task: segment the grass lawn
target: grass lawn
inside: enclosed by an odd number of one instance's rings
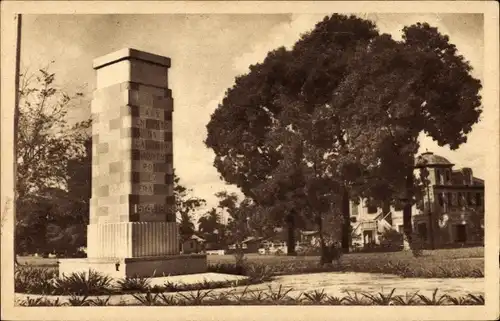
[[[394,274],[405,277],[434,278],[445,278],[484,277],[484,247],[479,247],[469,248],[428,250],[420,257],[414,257],[411,252],[365,253],[354,253],[343,255],[339,264],[329,270],[335,271]],[[319,257],[315,256],[307,257],[267,256],[255,254],[250,254],[246,256],[249,263],[260,264],[273,269],[273,274],[287,274],[321,272],[327,272],[323,269],[318,267]],[[214,266],[220,265],[222,267],[235,263],[235,258],[229,254],[224,256],[208,256],[208,262]]]
[[[414,257],[411,252],[365,253],[354,253],[343,255],[339,265],[334,267],[332,271],[378,273],[394,274],[406,277],[437,278],[455,277],[459,278],[468,277],[484,277],[484,247],[479,247],[468,248],[425,250],[422,257]],[[247,254],[246,258],[249,263],[265,266],[273,270],[273,274],[287,274],[321,272],[326,272],[323,268],[318,268],[319,256],[282,256],[251,254]],[[212,272],[230,273],[231,267],[235,262],[235,257],[231,255],[208,255],[207,259]],[[19,257],[19,263],[35,266],[57,266],[57,259],[30,257]]]
[[[471,248],[445,249],[431,250],[425,250],[423,256],[419,258],[415,258],[411,252],[406,252],[402,251],[398,252],[376,253],[352,253],[343,255],[342,262],[347,264],[351,262],[371,261],[374,262],[382,260],[386,260],[406,262],[407,261],[411,262],[416,260],[421,261],[421,260],[434,262],[454,260],[470,259],[484,261],[484,247],[473,247]],[[275,264],[286,262],[309,261],[319,261],[319,256],[283,256],[252,254],[246,254],[247,261],[254,263]],[[235,259],[233,255],[207,255],[209,264],[226,263],[234,263]]]

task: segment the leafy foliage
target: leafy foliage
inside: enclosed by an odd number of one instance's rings
[[[66,179],[68,178],[67,163],[71,160],[85,153],[84,143],[88,136],[86,131],[90,125],[90,121],[85,121],[69,126],[66,119],[67,113],[70,107],[74,106],[75,101],[80,99],[84,94],[80,93],[71,96],[64,92],[55,85],[55,74],[49,72],[47,67],[31,75],[23,74],[19,94],[19,111],[17,141],[17,191],[19,199],[48,187],[53,187],[66,184]]]
[[[58,292],[82,296],[83,295],[98,295],[112,293],[112,284],[113,280],[110,276],[103,275],[93,270],[89,270],[88,272],[72,273],[69,275],[56,279],[55,286]]]
[[[56,291],[55,289],[54,280],[56,279],[57,275],[56,271],[52,269],[33,267],[26,266],[28,267],[19,267],[15,269],[14,274],[14,286],[16,294],[17,293],[50,294],[52,294]]]
[[[341,225],[343,249],[349,244],[349,200],[365,197],[378,204],[404,206],[404,228],[406,238],[411,241],[411,206],[416,202],[423,183],[414,174],[414,160],[419,147],[418,136],[422,133],[429,135],[441,145],[455,149],[462,144],[481,114],[480,82],[470,75],[471,67],[445,35],[427,24],[417,24],[403,28],[403,41],[396,41],[386,34],[379,34],[373,23],[356,17],[334,14],[319,22],[312,31],[304,34],[290,50],[279,48],[270,52],[262,63],[250,66],[250,72],[237,78],[212,116],[207,128],[206,145],[216,153],[214,165],[226,181],[241,188],[246,197],[268,208],[268,224],[294,228],[313,224],[320,232],[324,260],[327,247],[323,238],[325,234],[339,234],[338,230],[324,232],[323,219],[341,214],[336,226]]]
[[[225,245],[226,239],[225,240],[226,232],[226,226],[222,222],[221,215],[216,208],[212,208],[207,212],[203,216],[199,218],[198,223],[198,230],[203,236],[207,243],[211,245],[220,246]]]
[[[181,184],[178,176],[174,175],[174,194],[176,205],[177,218],[179,223],[180,234],[183,241],[187,241],[195,232],[195,228],[194,224],[192,220],[194,213],[206,204],[205,200],[191,195],[192,191]]]
[[[68,302],[62,303],[58,299],[53,300],[46,297],[32,298],[28,297],[22,300],[18,300],[17,304],[21,306],[64,306],[68,305],[79,306],[131,305],[154,306],[195,306],[203,305],[207,306],[224,305],[367,305],[410,305],[414,306],[431,304],[436,305],[484,305],[484,296],[469,294],[465,296],[454,297],[447,295],[436,297],[436,291],[429,297],[415,293],[411,295],[394,295],[395,289],[393,289],[387,294],[378,293],[378,295],[372,293],[352,291],[347,291],[347,295],[340,297],[325,294],[324,289],[301,293],[296,297],[289,296],[292,288],[285,290],[280,285],[277,289],[269,288],[265,290],[248,290],[248,286],[238,293],[234,293],[234,289],[230,289],[223,292],[204,291],[200,290],[188,293],[179,293],[172,295],[162,293],[153,294],[149,292],[144,294],[133,294],[136,303],[119,302],[114,304],[110,303],[110,297],[91,299],[85,296],[81,297],[75,296],[69,297]]]
[[[145,292],[149,290],[150,290],[150,284],[151,280],[148,278],[136,276],[134,277],[128,277],[121,279],[117,281],[117,285],[119,286],[120,290],[126,292],[130,291],[137,292]]]
[[[70,108],[85,103],[84,96],[81,92],[70,96],[55,84],[55,74],[50,73],[48,66],[34,74],[25,73],[21,75],[21,83],[19,91],[19,105],[17,129],[16,214],[16,252],[54,252],[72,254],[75,249],[85,244],[84,234],[87,223],[88,200],[90,193],[90,155],[89,132],[90,120],[68,125],[67,114]],[[88,158],[88,166],[81,166],[75,170],[75,165],[84,164]]]

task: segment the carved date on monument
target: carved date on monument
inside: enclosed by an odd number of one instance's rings
[[[135,207],[137,211],[138,214],[147,213],[165,213],[166,207],[166,205],[164,204],[137,204]]]

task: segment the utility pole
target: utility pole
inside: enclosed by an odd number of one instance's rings
[[[15,77],[15,95],[14,118],[14,144],[13,148],[14,162],[13,166],[14,172],[14,194],[13,211],[14,233],[14,252],[13,250],[15,264],[18,264],[17,258],[16,233],[16,216],[17,190],[17,165],[18,147],[17,149],[18,141],[18,136],[19,108],[19,100],[20,96],[19,92],[20,82],[20,66],[21,44],[22,14],[17,14],[15,18],[17,27],[16,36],[16,54]]]

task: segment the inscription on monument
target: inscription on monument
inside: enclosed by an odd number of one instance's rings
[[[154,195],[154,184],[150,183],[141,183],[133,186],[135,191],[137,191],[138,192],[133,194],[146,195]]]
[[[139,110],[139,116],[142,118],[152,118],[160,120],[163,120],[165,115],[165,111],[161,109],[148,107],[141,107]]]
[[[169,130],[172,128],[171,123],[170,121],[167,121],[159,119],[139,118],[134,117],[133,119],[132,117],[132,126],[136,128],[139,128],[144,129],[144,128],[156,130]]]
[[[138,214],[149,213],[161,214],[165,213],[166,209],[166,204],[161,204],[153,203],[147,204],[141,203],[143,204],[135,204],[135,208]]]
[[[168,153],[163,152],[159,152],[144,150],[132,150],[132,159],[135,160],[157,161],[161,161],[163,162],[168,160],[170,154]]]
[[[136,149],[145,150],[154,150],[165,151],[170,149],[171,143],[169,142],[163,141],[151,140],[139,138],[135,138],[132,142],[132,148]]]
[[[132,162],[132,171],[137,172],[150,172],[171,173],[172,171],[172,166],[167,164],[164,162],[156,162],[141,160],[136,160]]]

